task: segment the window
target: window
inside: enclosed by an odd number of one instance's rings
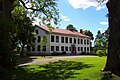
[[[35,43],[35,39],[32,39],[32,42]]]
[[[81,44],[83,44],[83,39],[81,39]]]
[[[86,52],[86,47],[84,47],[84,51]]]
[[[87,40],[87,45],[89,45],[89,40]]]
[[[71,51],[71,47],[69,47],[69,51]]]
[[[59,36],[56,36],[56,42],[59,42]]]
[[[32,47],[32,51],[35,51],[35,47]]]
[[[56,46],[56,51],[59,51],[59,46]]]
[[[51,51],[54,51],[54,46],[51,46]]]
[[[84,44],[86,44],[86,38],[84,41]]]
[[[78,44],[80,44],[80,39],[78,37]]]
[[[74,42],[76,45],[76,38],[74,38]]]
[[[41,37],[39,35],[38,37],[38,42],[40,42],[41,41]]]
[[[30,51],[30,46],[27,46],[27,51]]]
[[[54,42],[54,37],[55,36],[51,35],[51,42]]]
[[[78,47],[78,51],[80,51],[80,47]]]
[[[83,51],[83,47],[81,47],[81,51]]]
[[[69,42],[72,43],[72,38],[69,38]]]
[[[65,37],[65,43],[68,43],[68,37]]]
[[[87,47],[87,51],[89,52],[89,47]]]
[[[40,51],[40,45],[38,45],[37,50],[38,51]]]
[[[38,34],[38,30],[39,29],[35,30],[36,34]]]
[[[61,37],[61,43],[64,43],[64,37]]]
[[[68,51],[68,47],[65,47],[65,50]]]
[[[61,51],[64,51],[64,46],[61,46]]]

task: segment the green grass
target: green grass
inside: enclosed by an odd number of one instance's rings
[[[101,80],[102,75],[100,74],[100,70],[104,67],[106,59],[106,57],[87,57],[85,58],[71,58],[63,60],[61,60],[53,62],[43,64],[39,65],[33,65],[29,66],[17,67],[16,70],[9,72],[5,73],[7,74],[2,76],[3,77],[5,78],[2,80]],[[117,80],[119,79],[115,79],[113,80]],[[3,76],[8,76],[6,77]]]

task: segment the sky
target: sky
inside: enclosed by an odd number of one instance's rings
[[[60,18],[62,21],[59,23],[61,24],[56,26],[62,29],[66,29],[66,26],[70,24],[72,24],[79,32],[80,30],[81,29],[86,30],[90,30],[93,34],[95,38],[96,35],[98,30],[101,30],[99,31],[103,32],[107,29],[108,25],[108,22],[107,17],[104,16],[108,13],[105,3],[100,4],[95,0],[58,0],[58,6]]]

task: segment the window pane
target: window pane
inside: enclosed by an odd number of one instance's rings
[[[83,47],[81,47],[81,51],[83,51]]]
[[[35,47],[32,47],[32,51],[35,51]]]
[[[87,40],[87,45],[89,45],[89,40]]]
[[[54,46],[51,46],[51,51],[54,51]]]
[[[64,37],[61,37],[61,43],[64,43]]]
[[[59,51],[59,46],[56,46],[56,51]]]
[[[40,45],[39,44],[37,48],[39,49],[36,50],[40,51]]]
[[[39,35],[38,37],[38,42],[40,42],[41,41],[41,37]]]
[[[81,44],[83,44],[83,39],[81,39]]]
[[[69,38],[70,41],[68,42],[72,43],[72,38]]]
[[[36,34],[38,34],[38,30],[39,29],[35,30]]]
[[[68,37],[65,37],[65,43],[68,43]]]
[[[65,47],[65,50],[68,51],[68,47]]]
[[[56,42],[59,42],[59,36],[56,36]]]
[[[54,37],[55,36],[51,35],[51,42],[54,42]]]
[[[86,38],[84,41],[84,44],[86,44]]]
[[[61,46],[61,51],[64,51],[64,46]]]
[[[74,42],[76,45],[76,38],[74,38]]]

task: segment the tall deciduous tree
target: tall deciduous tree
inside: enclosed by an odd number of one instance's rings
[[[10,27],[11,21],[11,12],[13,8],[14,10],[14,6],[13,5],[15,0],[0,0],[0,3],[3,3],[1,4],[0,5],[0,13],[1,15],[0,16],[2,16],[0,19],[0,21],[3,21],[3,24],[0,24],[0,66],[5,67],[3,68],[8,68],[9,70],[10,66],[7,65],[10,65],[12,63],[11,52],[12,48],[11,50],[10,43],[11,45],[10,39],[11,25]],[[59,19],[58,12],[57,5],[56,1],[58,0],[18,0],[26,9],[27,10],[31,11],[30,13],[34,14],[34,16],[38,16],[41,20],[42,18],[42,23],[47,25],[49,26],[51,25],[51,21],[55,24],[59,23],[58,22],[58,17]]]
[[[106,65],[104,70],[107,71],[111,71],[111,72],[120,76],[120,18],[119,20],[120,14],[120,7],[119,3],[120,5],[120,0],[109,0],[109,2],[107,4],[108,9],[109,13],[109,25],[110,31],[109,36],[110,34],[109,38],[108,49],[108,55]]]
[[[70,24],[65,28],[68,30],[74,31],[78,32],[75,27],[71,24]]]

